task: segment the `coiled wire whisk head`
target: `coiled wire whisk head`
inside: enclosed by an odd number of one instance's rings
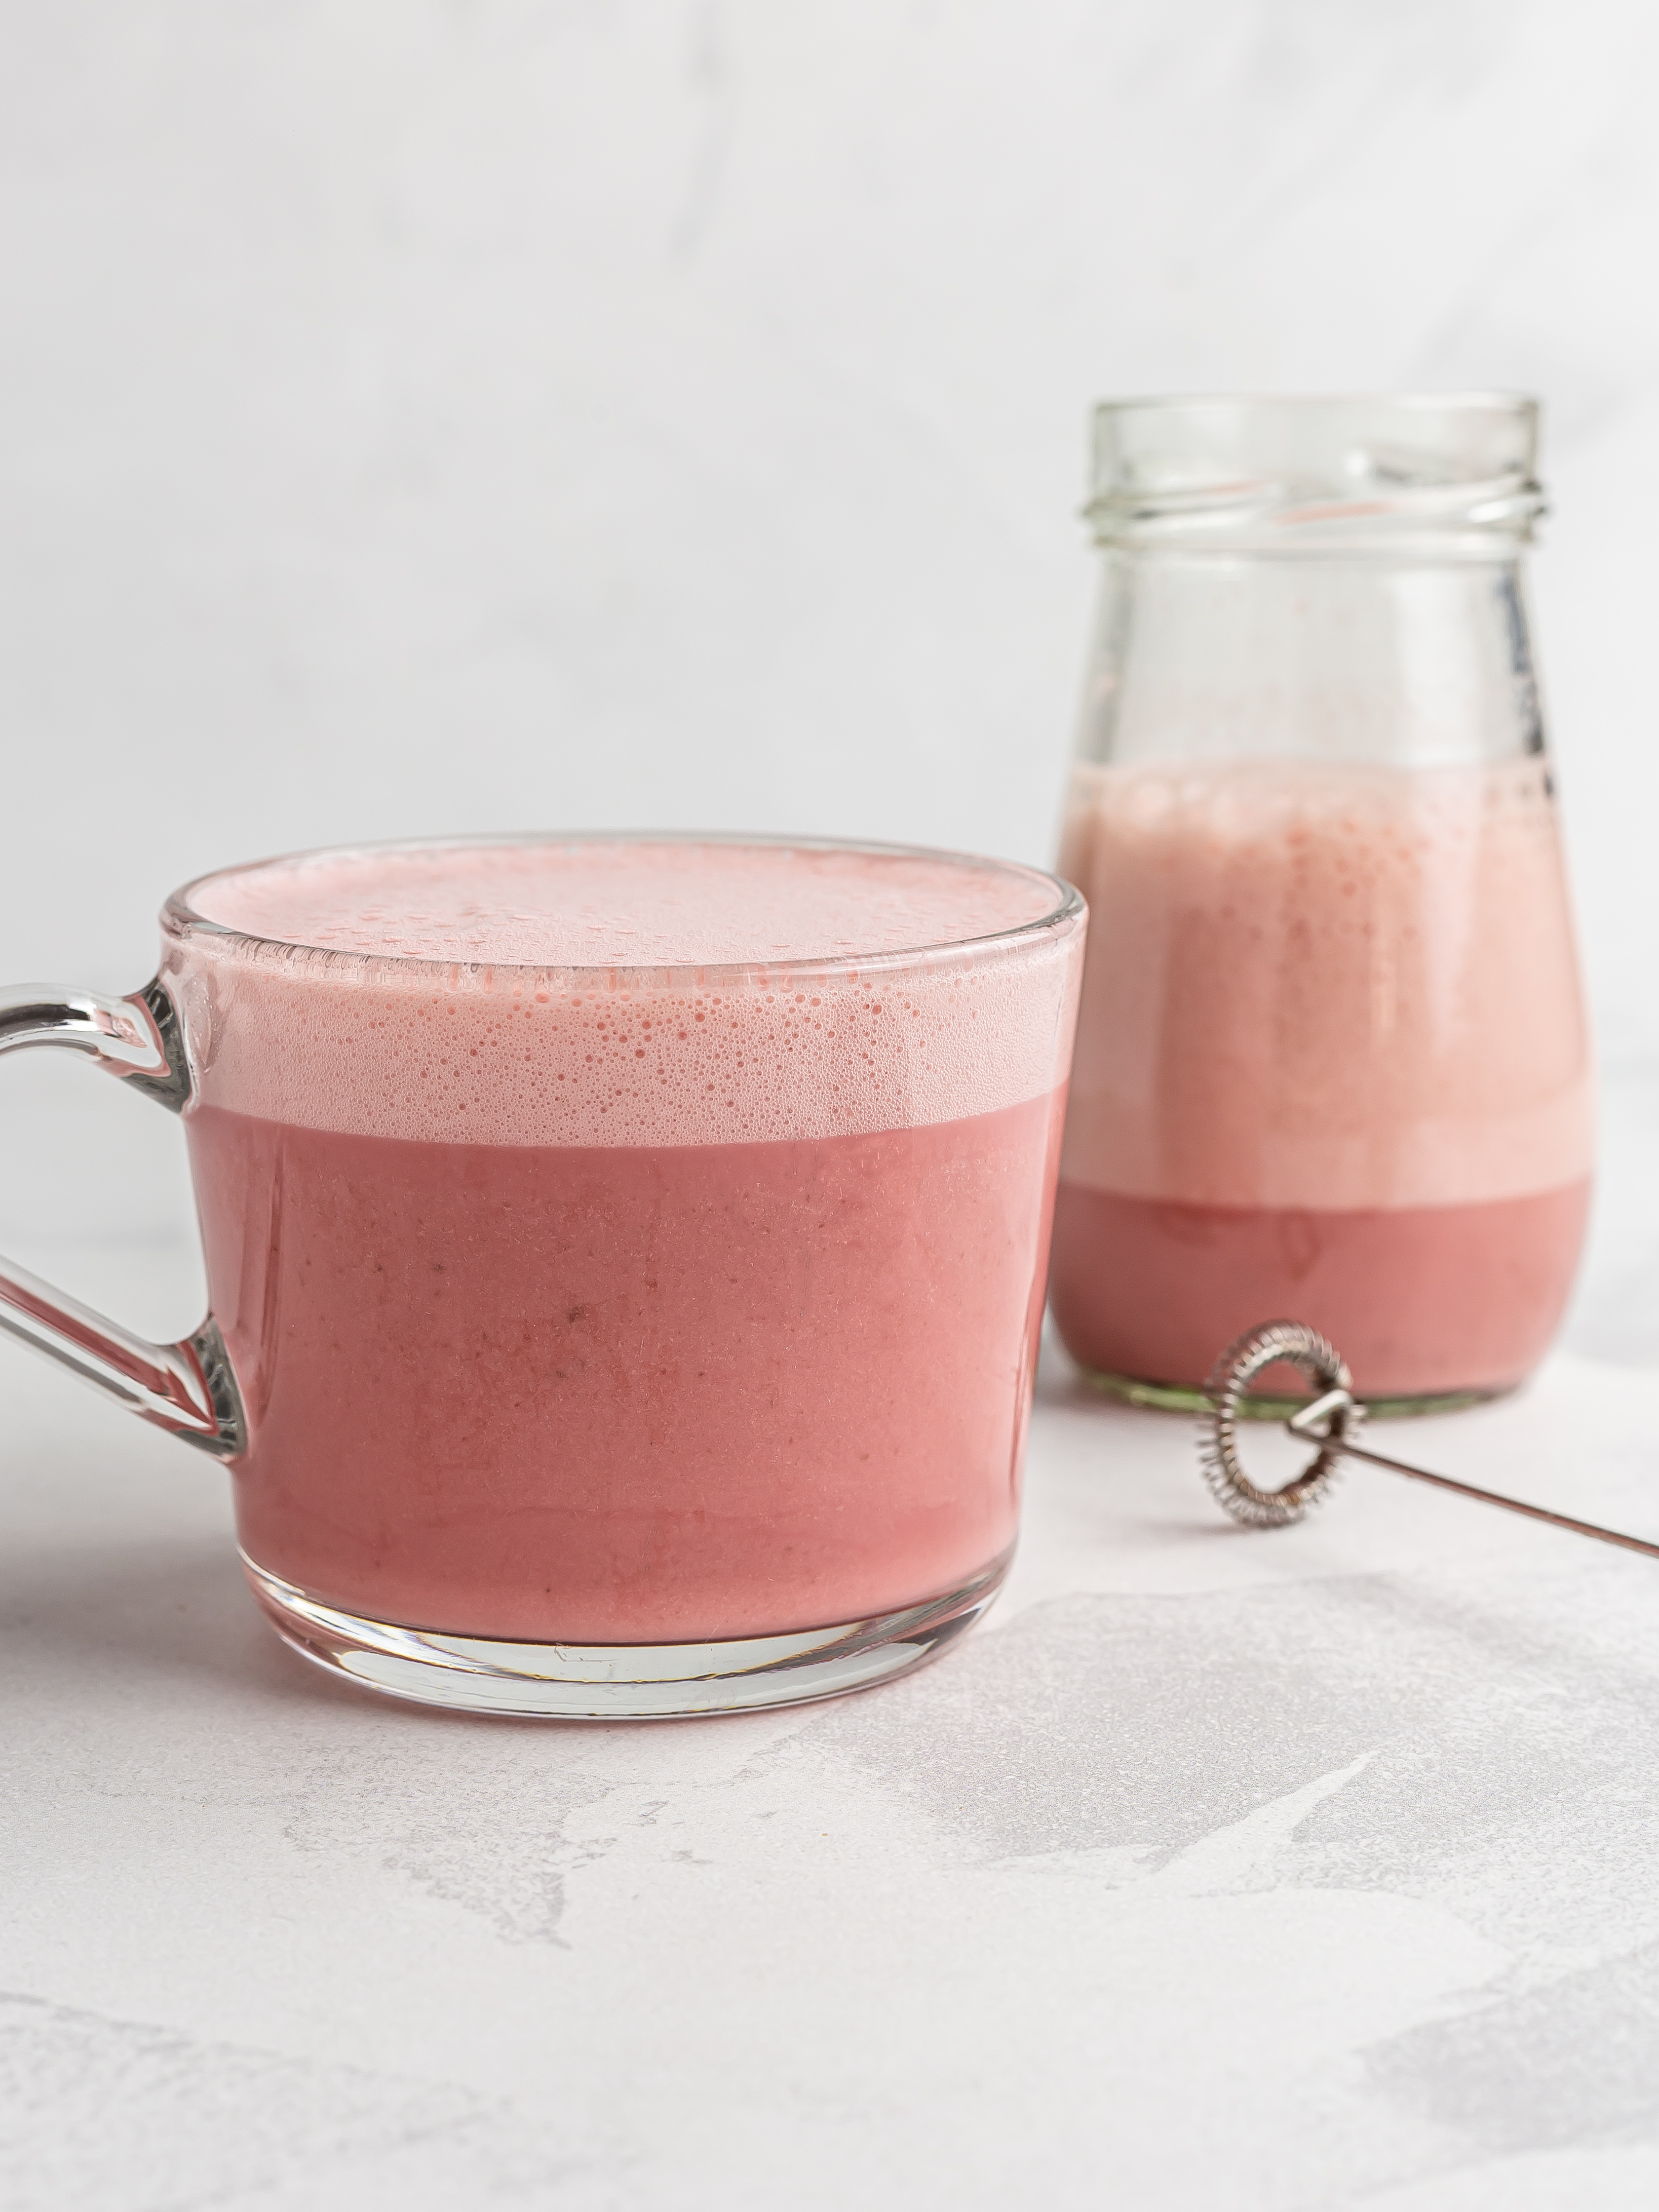
[[[1218,1504],[1236,1520],[1256,1527],[1281,1527],[1299,1520],[1323,1499],[1334,1482],[1345,1443],[1356,1438],[1364,1412],[1350,1397],[1352,1376],[1340,1356],[1325,1336],[1305,1324],[1275,1321],[1245,1334],[1220,1354],[1206,1386],[1212,1410],[1199,1449],[1204,1479]],[[1279,1361],[1297,1367],[1315,1386],[1312,1413],[1328,1394],[1333,1401],[1316,1455],[1301,1474],[1278,1490],[1259,1488],[1244,1473],[1237,1449],[1237,1427],[1240,1402],[1256,1377]]]

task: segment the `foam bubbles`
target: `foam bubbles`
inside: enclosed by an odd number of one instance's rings
[[[919,856],[638,844],[496,848],[485,852],[325,857],[211,879],[194,894],[198,912],[270,941],[252,942],[188,929],[173,941],[165,973],[181,1006],[202,1099],[269,1119],[413,1139],[572,1146],[733,1143],[852,1133],[956,1119],[1046,1094],[1065,1078],[1082,936],[1080,918],[1011,942],[957,943],[1039,919],[1056,903],[1051,881],[1034,872]],[[609,965],[521,964],[575,947],[609,954]],[[857,951],[857,969],[778,967],[776,960],[829,959]],[[893,956],[916,942],[941,948],[898,962]]]
[[[1548,769],[1535,757],[1498,763],[1415,769],[1372,763],[1257,758],[1082,768],[1077,774],[1062,864],[1091,902],[1091,945],[1066,1143],[1066,1176],[1105,1192],[1209,1205],[1356,1209],[1502,1200],[1564,1186],[1588,1173],[1590,1155],[1589,1060]]]
[[[957,942],[1039,921],[1056,902],[1050,880],[1034,871],[945,856],[790,847],[601,841],[316,854],[223,872],[193,888],[195,910],[223,926],[289,945],[474,964],[635,968],[842,959]]]

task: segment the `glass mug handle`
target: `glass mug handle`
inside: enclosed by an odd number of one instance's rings
[[[227,1460],[245,1449],[246,1430],[240,1395],[219,1329],[210,1316],[193,1334],[173,1345],[157,1345],[121,1327],[0,1258],[0,1328],[48,1357],[139,1417]],[[193,1089],[176,1010],[158,979],[125,998],[113,1000],[97,993],[34,985],[0,988],[0,1053],[55,1046],[77,1052],[176,1113],[188,1103]]]

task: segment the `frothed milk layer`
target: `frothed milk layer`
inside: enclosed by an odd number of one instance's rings
[[[1048,1094],[1063,1078],[1073,1019],[1080,919],[1009,942],[964,943],[1042,920],[1058,902],[1053,883],[1036,872],[909,854],[851,854],[787,848],[617,842],[323,855],[232,872],[195,887],[193,909],[240,937],[185,927],[172,934],[163,972],[179,1004],[201,1100],[248,1115],[347,1133],[505,1145],[647,1146],[748,1142],[863,1133],[958,1119]]]
[[[1590,1066],[1547,766],[1533,757],[1493,766],[1427,769],[1273,759],[1081,769],[1073,794],[1060,865],[1091,906],[1090,951],[1062,1174],[1070,1182],[1124,1195],[1213,1206],[1352,1209],[1463,1204],[1555,1189],[1588,1174],[1591,1157]]]
[[[802,848],[597,840],[593,842],[311,854],[225,872],[196,888],[195,910],[228,927],[291,945],[453,963],[632,969],[842,959],[954,943],[1038,921],[1055,903],[1051,884],[1035,872],[931,856]]]

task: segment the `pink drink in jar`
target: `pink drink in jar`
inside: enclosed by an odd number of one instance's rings
[[[1127,403],[1099,410],[1094,515],[1104,555],[1103,592],[1060,864],[1091,902],[1091,935],[1054,1236],[1052,1297],[1058,1327],[1074,1358],[1130,1397],[1190,1403],[1220,1350],[1247,1328],[1278,1318],[1309,1322],[1334,1340],[1372,1403],[1419,1404],[1508,1388],[1536,1364],[1561,1319],[1583,1234],[1592,1161],[1591,1066],[1554,799],[1531,660],[1520,556],[1539,506],[1531,402],[1477,398]]]
[[[1589,1059],[1547,769],[1537,759],[1406,774],[1386,767],[1258,763],[1080,771],[1060,865],[1089,897],[1100,955],[1089,966],[1054,1246],[1052,1297],[1068,1345],[1091,1367],[1176,1382],[1200,1381],[1220,1348],[1257,1321],[1308,1318],[1344,1350],[1368,1395],[1386,1397],[1498,1388],[1519,1380],[1542,1354],[1560,1320],[1588,1211],[1591,1125]]]

